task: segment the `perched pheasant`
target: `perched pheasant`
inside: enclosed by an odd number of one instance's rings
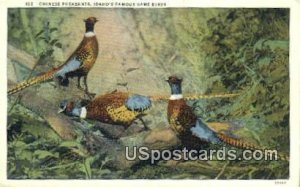
[[[97,58],[98,54],[98,42],[96,36],[94,32],[94,25],[98,20],[94,17],[90,17],[84,20],[86,29],[83,39],[77,48],[64,64],[58,67],[43,73],[39,75],[19,83],[14,87],[8,91],[8,95],[13,94],[22,90],[32,85],[49,80],[56,78],[58,79],[61,85],[67,86],[69,82],[68,78],[74,77],[78,77],[78,82],[77,87],[81,90],[80,81],[82,76],[84,79],[85,90],[88,94],[87,77],[90,70],[93,66]]]
[[[167,81],[171,88],[171,95],[168,102],[168,120],[171,127],[177,134],[180,139],[181,139],[183,144],[188,147],[198,147],[201,143],[206,142],[213,143],[217,144],[223,142],[231,145],[236,147],[248,149],[255,149],[257,146],[241,141],[241,140],[229,137],[224,134],[218,133],[208,127],[206,123],[200,118],[195,115],[192,108],[186,104],[186,102],[183,97],[181,87],[182,79],[175,76],[170,76]]]
[[[141,118],[144,114],[145,111],[151,107],[151,101],[149,97],[141,95],[114,91],[114,92],[102,95],[97,96],[85,106],[81,106],[80,102],[73,103],[75,102],[68,102],[65,100],[60,103],[60,108],[59,112],[64,112],[66,115],[79,117],[84,119],[84,118],[96,120],[106,123],[124,125],[122,126],[128,127],[134,120],[139,119],[143,122],[145,129],[148,129],[144,122]]]

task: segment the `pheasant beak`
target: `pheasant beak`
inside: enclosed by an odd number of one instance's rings
[[[64,112],[64,109],[60,109],[59,108],[58,113],[60,113]]]
[[[62,107],[64,108],[59,108],[58,113],[61,113],[65,111],[66,110],[66,106]]]

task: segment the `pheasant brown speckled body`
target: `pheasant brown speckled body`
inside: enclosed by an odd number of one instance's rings
[[[177,100],[169,100],[168,105],[168,121],[170,126],[177,134],[183,145],[189,148],[197,148],[203,144],[204,142],[198,138],[193,135],[192,135],[190,130],[196,122],[197,118],[194,114],[191,108],[186,103],[184,99],[179,99]]]
[[[190,129],[197,119],[192,110],[191,107],[188,106],[183,98],[181,99],[173,100],[169,100],[168,105],[168,120],[171,127],[173,129],[179,134],[182,135],[189,133],[188,131],[190,131],[187,129]]]
[[[131,94],[123,92],[114,92],[106,94],[97,96],[84,107],[80,106],[76,106],[72,103],[65,103],[60,106],[66,114],[76,116],[83,118],[91,119],[96,120],[107,123],[124,125],[126,127],[130,125],[134,120],[138,119],[144,114],[145,110],[151,107],[151,102],[149,97],[136,94]]]
[[[74,71],[69,72],[65,75],[69,77],[78,76],[76,77],[82,76],[86,76],[90,70],[93,66],[97,58],[99,49],[98,48],[98,43],[95,35],[90,37],[84,37],[82,41],[78,47],[73,54],[67,61],[70,61],[72,57],[76,56],[76,59],[84,63],[77,69]]]
[[[84,77],[85,91],[88,92],[87,79],[87,75],[90,70],[93,66],[97,58],[98,54],[98,42],[96,37],[93,31],[94,25],[98,20],[94,17],[88,17],[85,21],[86,32],[81,42],[77,48],[64,64],[58,67],[43,73],[28,80],[26,80],[18,84],[8,91],[8,95],[16,93],[32,85],[55,78],[58,78],[60,84],[67,86],[69,81],[68,78],[71,77],[78,77],[78,88],[81,88],[80,81],[81,77]]]
[[[133,120],[134,120],[142,113],[134,110],[129,110],[124,104],[127,99],[129,95],[128,93],[118,92],[115,93],[112,93],[98,96],[91,102],[86,106],[87,112],[87,118],[91,119],[95,119],[103,122],[110,123],[115,123],[127,125],[131,124]]]

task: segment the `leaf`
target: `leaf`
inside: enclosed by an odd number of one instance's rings
[[[35,36],[35,38],[36,38],[41,35],[44,31],[45,30],[42,30],[38,32]]]
[[[55,46],[59,48],[62,48],[62,44],[58,42],[54,44],[56,45]]]
[[[60,146],[61,147],[66,147],[70,148],[71,147],[80,147],[81,146],[80,143],[79,143],[75,141],[65,141],[61,143]]]
[[[39,170],[30,170],[29,175],[30,173],[30,178],[31,178],[35,179],[33,178],[39,178],[43,176],[43,172]]]
[[[15,172],[16,170],[16,165],[9,165],[8,170],[7,174],[8,172],[8,176],[9,175]]]
[[[48,39],[44,37],[40,37],[42,36],[38,37],[37,40],[41,41],[39,40],[42,40],[46,42],[48,42]]]
[[[32,160],[32,156],[33,156],[32,152],[27,150],[22,150],[24,151],[20,151],[16,152],[17,156],[18,159],[22,160],[31,161]]]
[[[51,33],[58,30],[56,27],[54,27],[50,29],[50,33]]]
[[[101,175],[110,174],[112,172],[108,169],[103,169],[99,171],[100,176]]]
[[[52,49],[51,49],[47,51],[46,54],[47,56],[51,56],[53,54],[54,50]]]
[[[85,171],[88,179],[89,178],[90,179],[92,175],[91,166],[93,159],[93,157],[88,157],[90,158],[85,159],[84,166],[85,164]]]
[[[53,39],[50,43],[52,45],[54,45],[58,40],[57,39]]]
[[[15,140],[14,145],[16,149],[21,149],[21,150],[26,148],[27,145],[25,145],[27,144],[22,141],[16,141]]]
[[[39,159],[43,159],[47,157],[51,157],[58,158],[59,154],[57,153],[54,154],[48,151],[42,150],[37,150],[34,152],[34,156],[35,156]]]

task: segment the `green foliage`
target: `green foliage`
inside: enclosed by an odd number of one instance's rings
[[[105,169],[106,165],[110,158],[106,157],[101,157],[97,155],[91,155],[82,151],[81,139],[70,141],[63,141],[58,136],[42,119],[35,115],[29,110],[20,105],[16,105],[8,116],[8,164],[8,178],[19,179],[58,178],[66,179],[69,178],[85,178],[89,179],[95,176],[100,177],[109,174],[111,170]],[[99,165],[96,163],[102,163]]]
[[[162,161],[156,165],[151,165],[143,164],[136,166],[133,170],[126,171],[122,174],[122,178],[137,179],[202,179],[215,179],[218,175],[218,179],[281,179],[285,179],[289,174],[289,170],[283,169],[284,168],[288,168],[289,166],[288,162],[276,161],[277,162],[261,161],[256,161],[253,160],[249,161],[195,161],[175,162],[171,161],[167,162]],[[225,172],[221,173],[223,167],[225,167]]]
[[[33,56],[37,57],[37,61],[35,62],[34,66],[30,71],[26,68],[22,75],[16,75],[22,77],[22,79],[28,79],[34,74],[38,73],[43,72],[50,67],[57,66],[54,54],[55,49],[59,49],[63,47],[62,46],[57,35],[58,27],[50,27],[50,22],[46,18],[42,21],[39,20],[39,25],[43,25],[40,31],[38,26],[34,25],[34,23],[30,21],[32,17],[30,17],[28,9],[11,9],[8,12],[8,30],[11,32],[8,36],[8,41],[10,45],[17,45],[19,49],[22,49],[27,52],[33,54]],[[21,95],[19,95],[9,110],[9,111],[13,109],[16,103],[20,103]],[[16,71],[16,64],[13,64]],[[23,24],[17,24],[18,21]],[[21,33],[20,35],[15,33]]]
[[[241,119],[247,123],[246,128],[253,132],[257,133],[261,139],[261,143],[273,147],[289,148],[288,136],[289,128],[289,55],[288,41],[289,37],[288,33],[289,13],[287,9],[230,9],[230,10],[213,18],[208,21],[208,25],[209,31],[202,42],[203,49],[209,59],[208,71],[211,77],[219,76],[220,78],[214,81],[211,87],[208,91],[213,93],[221,85],[229,92],[243,92],[239,97],[231,101],[225,100],[217,102],[212,100],[207,106],[213,111],[207,116],[209,120],[231,119]],[[272,135],[265,136],[269,130],[275,131]],[[283,142],[278,141],[279,136],[287,140]]]
[[[150,66],[158,67],[164,71],[162,79],[171,74],[178,74],[184,77],[185,79],[183,87],[187,92],[191,93],[195,92],[202,93],[210,86],[212,81],[219,77],[212,78],[207,76],[204,60],[205,60],[205,55],[201,46],[201,40],[207,31],[206,19],[221,11],[214,9],[168,9],[152,10],[150,9],[146,11],[137,9],[132,9],[130,12],[135,22],[136,41],[135,43],[142,54],[143,58],[141,61],[146,61],[150,58],[151,62]],[[193,85],[199,85],[196,87]]]
[[[44,64],[50,61],[53,61],[54,59],[53,52],[54,54],[55,47],[60,48],[62,48],[62,44],[60,43],[58,38],[54,36],[56,35],[53,33],[59,29],[56,27],[50,27],[50,23],[48,22],[47,21],[43,29],[38,32],[35,36],[35,40],[39,43],[37,44],[43,45],[41,52],[39,52],[39,62],[40,64]],[[53,67],[53,65],[55,64],[51,63]]]
[[[8,30],[11,32],[8,36],[8,41],[11,45],[18,46],[18,48],[23,50],[37,58],[36,66],[34,67],[32,71],[41,71],[46,66],[47,68],[56,66],[61,63],[57,61],[54,51],[61,50],[62,46],[60,32],[55,18],[50,18],[45,14],[45,10],[41,9],[37,9],[34,14],[26,9],[10,9],[8,12]],[[36,68],[40,65],[41,67]]]

